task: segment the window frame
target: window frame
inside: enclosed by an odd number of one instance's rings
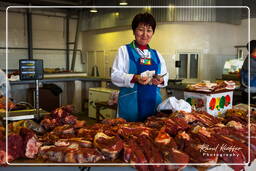
[[[202,59],[201,50],[177,50],[176,53],[177,58],[176,60],[180,61],[180,55],[182,54],[186,54],[188,56],[187,65],[187,78],[179,78],[182,79],[188,80],[195,81],[200,79],[200,66],[201,66],[200,64]],[[197,74],[197,78],[190,78],[190,64],[191,56],[192,54],[196,54],[198,55],[198,59]],[[177,72],[176,75],[179,75],[179,69],[175,72]]]

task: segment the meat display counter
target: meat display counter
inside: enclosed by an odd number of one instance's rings
[[[205,112],[195,111],[188,113],[181,111],[167,114],[161,113],[149,117],[143,122],[128,122],[122,118],[106,119],[99,123],[87,126],[86,121],[78,120],[76,116],[72,115],[73,110],[71,106],[64,106],[54,110],[50,115],[46,115],[36,126],[28,127],[32,124],[23,124],[30,121],[11,122],[8,126],[9,135],[6,139],[8,142],[8,156],[10,164],[23,164],[27,159],[28,163],[38,165],[51,165],[51,164],[79,166],[84,165],[86,166],[99,164],[104,165],[134,165],[134,163],[141,163],[134,167],[139,170],[164,170],[183,169],[198,163],[207,167],[218,165],[227,165],[235,170],[242,170],[247,161],[253,162],[256,157],[256,151],[254,147],[256,144],[255,138],[256,132],[256,111],[251,111],[250,135],[251,145],[248,142],[248,112],[240,109],[229,109],[223,118],[215,117]],[[0,131],[1,144],[5,144],[4,128],[2,127]],[[0,148],[0,154],[6,154],[4,148]],[[248,148],[252,149],[250,154]],[[0,161],[2,164],[6,161]]]

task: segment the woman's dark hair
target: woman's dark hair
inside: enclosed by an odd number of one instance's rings
[[[132,28],[135,33],[135,30],[138,26],[141,22],[142,23],[146,25],[148,25],[152,27],[154,33],[156,26],[156,22],[154,18],[151,14],[146,12],[147,13],[140,13],[136,15],[133,19],[132,24]]]
[[[256,51],[256,40],[252,40],[248,43],[247,44],[246,48],[247,46],[247,50],[249,50],[249,43],[250,45],[250,53],[252,53],[255,49]]]

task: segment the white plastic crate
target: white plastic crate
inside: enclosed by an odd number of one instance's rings
[[[194,91],[194,92],[189,91],[185,91],[184,94],[184,98],[192,107],[198,111],[205,111],[210,114],[214,116],[221,116],[227,109],[231,109],[232,108],[233,96],[233,91],[229,91],[213,93],[198,92]]]

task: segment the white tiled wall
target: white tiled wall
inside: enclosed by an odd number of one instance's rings
[[[32,15],[32,24],[33,48],[51,48],[66,49],[66,32],[65,34],[66,24],[65,19],[60,17],[44,16],[36,15]],[[8,13],[8,47],[21,47],[26,48],[27,46],[26,15],[19,13]],[[50,50],[34,50],[33,55],[35,59],[44,59],[44,67],[51,68],[66,68],[66,51]],[[18,59],[24,59],[28,58],[27,50],[9,50],[8,59],[8,69],[14,69],[18,68]],[[6,27],[5,12],[0,11],[0,38],[0,47],[5,47],[5,39]],[[71,19],[70,22],[70,41],[74,41],[77,20]],[[84,64],[81,64],[80,52],[77,52],[75,71],[84,71]],[[0,50],[0,68],[5,68],[5,50]],[[78,49],[81,49],[81,38],[78,44]],[[70,62],[72,57],[74,51],[70,51]],[[70,49],[74,48],[71,44]],[[47,12],[43,13],[47,15]],[[48,14],[55,15],[50,13]]]
[[[90,51],[86,52],[87,54],[87,64],[86,71],[88,71],[88,75],[92,75],[92,69],[95,64],[98,68],[100,78],[101,77],[109,78],[111,73],[111,70],[114,59],[117,52],[117,49],[113,49],[113,50]]]
[[[159,51],[164,57],[166,61],[168,70],[170,74],[170,78],[175,78],[176,74],[175,64],[174,61],[177,60],[177,51],[197,51],[201,52],[200,72],[200,80],[214,80],[221,77],[225,61],[236,57],[236,53],[235,45],[245,45],[248,40],[248,20],[243,20],[240,25],[234,25],[222,23],[210,22],[186,22],[158,24],[154,35],[150,43],[151,47]],[[130,42],[134,39],[134,37],[131,28],[113,29],[97,31],[89,31],[83,33],[83,51],[102,50],[107,51],[113,49],[117,49],[121,46]],[[256,39],[256,18],[251,18],[251,39]]]

